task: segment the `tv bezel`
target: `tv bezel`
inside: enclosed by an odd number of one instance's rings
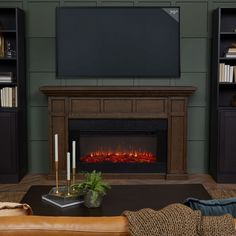
[[[170,78],[168,79],[174,78],[178,79],[181,75],[181,60],[180,41],[181,36],[180,33],[180,7],[178,6],[156,6],[152,7],[148,6],[141,6],[139,7],[135,6],[131,7],[127,6],[114,6],[104,7],[106,6],[96,7],[82,7],[78,6],[74,7],[72,6],[69,6],[65,7],[56,7],[56,58],[56,77],[59,78],[63,78],[67,77],[72,78],[99,78],[149,78],[155,78],[159,79],[166,78]],[[99,75],[95,76],[85,75],[63,75],[58,73],[58,20],[59,10],[63,8],[64,9],[73,9],[78,8],[78,9],[82,8],[83,9],[102,8],[111,9],[118,8],[122,9],[133,8],[139,8],[137,9],[143,8],[147,9],[148,8],[152,8],[150,9],[156,8],[160,9],[165,8],[169,8],[178,9],[179,14],[178,29],[178,53],[179,57],[178,72],[179,73],[174,76],[148,75],[142,76],[132,75],[134,76],[126,75],[118,75],[120,76],[112,75]]]

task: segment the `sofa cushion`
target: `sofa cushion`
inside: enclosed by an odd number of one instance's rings
[[[190,207],[191,209],[196,210],[200,210],[203,216],[217,216],[227,214],[231,214],[235,219],[236,215],[236,198],[219,199],[213,200],[201,200],[194,198],[187,198],[184,203],[186,205]]]
[[[128,223],[126,218],[122,216],[100,217],[63,217],[59,216],[55,217],[43,216],[10,216],[5,217],[0,217],[0,236],[48,236],[46,235],[54,236],[130,236],[128,229]]]
[[[15,203],[11,202],[0,202],[0,216],[13,216],[28,215],[32,215],[32,210],[30,206],[26,204]]]

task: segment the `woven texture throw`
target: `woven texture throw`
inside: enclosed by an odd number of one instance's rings
[[[180,204],[172,204],[158,211],[150,209],[143,209],[137,212],[127,211],[123,213],[127,218],[129,222],[129,231],[132,236],[199,236],[232,236],[236,235],[235,233],[234,222],[233,217],[229,215],[211,217],[213,216],[206,217],[201,215],[200,211],[194,211],[190,208],[184,205]]]

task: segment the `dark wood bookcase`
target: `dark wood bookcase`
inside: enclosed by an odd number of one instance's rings
[[[236,66],[236,58],[230,58],[226,57],[227,48],[231,48],[233,43],[236,43],[236,8],[218,8],[213,13],[213,35],[212,40],[211,87],[210,126],[210,161],[209,165],[210,173],[217,182],[228,183],[236,183],[236,108],[232,104],[233,97],[236,96],[236,82],[220,82],[220,63],[232,66]]]
[[[0,8],[0,37],[5,41],[1,41],[3,48],[0,54],[0,76],[6,73],[12,74],[12,81],[5,81],[0,79],[0,89],[7,88],[14,89],[14,95],[9,92],[8,96],[9,100],[14,100],[14,105],[4,104],[0,103],[0,179],[0,183],[9,183],[18,182],[26,172],[27,168],[27,127],[26,96],[26,84],[25,41],[25,28],[24,13],[21,9],[15,8]],[[1,98],[3,100],[2,95]]]

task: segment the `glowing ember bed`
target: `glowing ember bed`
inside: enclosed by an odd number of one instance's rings
[[[93,152],[85,156],[80,158],[81,162],[90,163],[106,162],[117,163],[154,163],[156,162],[156,158],[152,153],[148,152],[135,151],[125,152],[106,152],[96,151],[98,152]]]

